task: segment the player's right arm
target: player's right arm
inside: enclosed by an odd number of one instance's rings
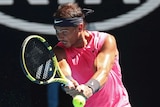
[[[73,79],[72,76],[71,70],[69,65],[66,60],[66,56],[65,51],[63,48],[57,46],[53,48],[55,49],[53,50],[55,53],[56,54],[59,65],[60,68],[62,72],[63,72],[67,79],[68,79],[74,84],[74,88],[73,86],[68,86],[69,89],[71,89],[75,88],[78,84],[79,86],[78,82]]]

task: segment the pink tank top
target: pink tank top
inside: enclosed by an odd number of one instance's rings
[[[85,83],[92,77],[94,73],[93,66],[94,61],[104,42],[104,40],[107,36],[108,34],[106,33],[94,31],[87,31],[90,33],[91,39],[87,46],[83,48],[75,48],[73,47],[69,48],[65,48],[61,42],[58,43],[58,46],[64,48],[67,56],[67,61],[70,66],[72,73],[73,78],[79,82],[79,84],[81,84]],[[115,59],[115,62],[113,67],[109,74],[109,76],[106,84],[96,93],[88,99],[87,100],[85,107],[131,107],[129,101],[127,92],[122,82],[121,70],[119,64],[119,60],[118,55]]]

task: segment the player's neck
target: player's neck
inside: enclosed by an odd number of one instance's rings
[[[83,48],[87,46],[91,38],[88,32],[84,31],[83,34],[82,32],[79,38],[74,45],[74,47],[79,48]]]

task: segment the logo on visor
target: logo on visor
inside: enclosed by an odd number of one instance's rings
[[[16,2],[13,2],[17,0],[0,0],[0,24],[8,27],[14,29],[26,32],[34,32],[40,34],[55,35],[56,33],[55,29],[53,29],[52,18],[51,13],[55,11],[56,7],[60,4],[65,2],[68,0],[53,0],[50,2],[51,0],[24,0]],[[76,1],[81,3],[85,5],[82,7],[88,7],[87,5],[95,11],[94,16],[90,19],[93,20],[88,23],[88,28],[92,30],[96,30],[103,31],[110,30],[121,27],[125,26],[128,24],[133,23],[138,20],[141,19],[146,16],[152,12],[157,8],[160,6],[160,0],[123,0],[115,1],[109,0],[111,1],[101,0],[70,0],[74,2]],[[57,20],[53,23],[60,23],[63,21],[61,20]],[[98,5],[102,5],[100,9],[96,10],[96,6],[100,6]],[[109,12],[113,10],[109,10],[112,9],[114,8],[113,12]],[[103,10],[106,14],[102,13]],[[110,7],[110,4],[112,4],[112,7]],[[115,12],[116,8],[118,12]],[[114,7],[114,3],[116,6]],[[108,10],[108,15],[107,13]]]
[[[54,20],[54,23],[57,24],[63,22],[63,20]]]

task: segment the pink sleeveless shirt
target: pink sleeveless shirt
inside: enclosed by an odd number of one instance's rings
[[[94,31],[88,31],[91,37],[91,39],[87,46],[83,48],[75,48],[73,47],[69,48],[65,48],[61,42],[58,43],[58,46],[64,48],[67,56],[67,61],[70,66],[72,73],[73,78],[79,82],[79,84],[83,84],[87,82],[93,75],[94,74],[93,65],[94,61],[104,42],[104,40],[107,36],[108,34],[106,33]],[[113,66],[109,74],[108,79],[106,83],[101,89],[88,99],[87,100],[85,107],[131,107],[129,101],[127,92],[122,82],[121,70],[120,68],[118,55],[115,59],[114,65]]]

